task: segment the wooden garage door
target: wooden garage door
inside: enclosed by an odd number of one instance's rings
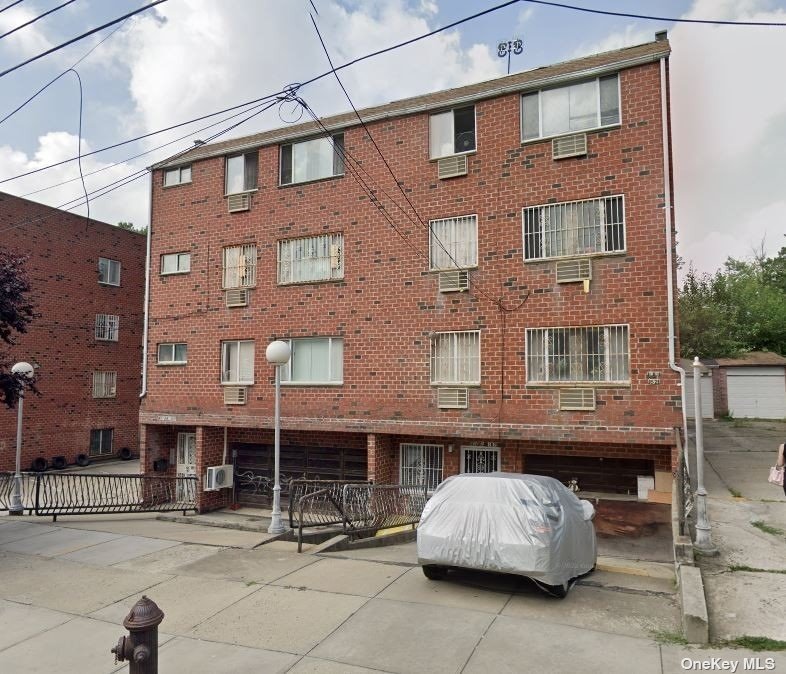
[[[280,448],[280,481],[283,495],[287,494],[289,480],[295,478],[334,480],[350,480],[365,481],[367,477],[367,453],[365,448],[336,448],[297,446],[285,445]],[[270,491],[260,486],[261,481],[242,477],[250,474],[270,480],[274,480],[274,449],[272,445],[244,444],[232,445],[233,451],[237,451],[236,465],[237,487],[236,491],[238,502],[246,504],[267,504],[270,499]]]
[[[748,418],[781,419],[786,417],[786,379],[783,367],[742,367],[727,369],[727,385],[728,405],[730,414],[737,418]]]
[[[552,476],[567,485],[571,479],[576,478],[580,489],[584,491],[630,494],[636,494],[638,489],[637,476],[643,475],[650,476],[654,475],[654,461],[639,459],[626,459],[526,454],[524,458],[524,472],[530,474]]]

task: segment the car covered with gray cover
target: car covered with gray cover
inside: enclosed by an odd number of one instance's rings
[[[572,581],[594,569],[597,557],[593,505],[587,501],[581,500],[558,480],[544,476],[496,472],[455,475],[440,484],[424,508],[417,531],[417,555],[426,576],[432,580],[443,579],[450,568],[464,568],[521,575],[531,578],[542,589],[556,596],[564,597]]]

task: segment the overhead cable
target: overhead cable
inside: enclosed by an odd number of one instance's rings
[[[66,6],[71,4],[77,0],[67,0],[67,1],[57,6],[10,30],[0,36],[0,40],[40,20]]]

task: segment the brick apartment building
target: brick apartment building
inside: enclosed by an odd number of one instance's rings
[[[199,146],[175,162],[154,167],[152,188],[152,243],[146,390],[140,414],[143,466],[204,476],[208,466],[235,462],[236,473],[272,476],[274,374],[264,350],[273,339],[291,340],[292,360],[282,370],[282,475],[435,484],[458,471],[497,469],[577,478],[580,489],[635,493],[639,474],[660,477],[658,489],[667,489],[675,456],[675,428],[682,424],[679,377],[673,363],[673,230],[668,123],[668,42],[662,33],[654,42],[362,110],[367,128],[395,175],[395,180],[353,113],[321,119],[327,133],[313,120],[230,141]],[[202,509],[228,504],[233,494],[225,490],[201,494]],[[258,483],[240,478],[237,498],[252,503],[260,496]]]
[[[53,457],[62,456],[72,464],[81,453],[94,459],[116,455],[124,446],[138,452],[138,420],[142,345],[145,236],[0,192],[0,247],[29,257],[25,267],[31,282],[36,315],[26,334],[18,336],[17,344],[7,349],[12,362],[27,361],[36,366],[37,386],[41,395],[28,394],[25,399],[22,468],[27,470],[39,456],[51,464]],[[0,470],[14,470],[16,442],[16,410],[0,409]]]

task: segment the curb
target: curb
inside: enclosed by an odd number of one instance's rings
[[[618,560],[614,558],[607,558],[599,557],[595,568],[599,571],[637,576],[670,580],[674,580],[675,576],[673,567],[668,563],[644,562],[632,560]]]

